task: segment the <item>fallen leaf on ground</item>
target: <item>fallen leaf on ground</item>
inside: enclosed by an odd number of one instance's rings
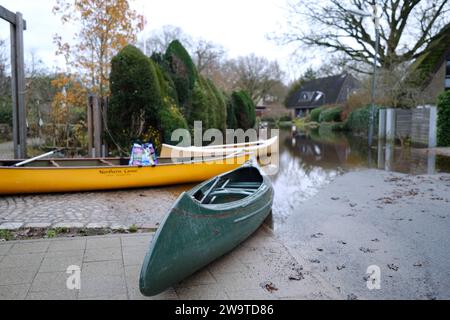
[[[388,266],[387,264],[388,268],[394,271],[398,271],[399,267],[394,264],[388,264]]]
[[[274,292],[272,291],[276,291],[278,290],[272,282],[263,282],[265,283],[261,283],[262,288],[263,288],[269,292],[270,293]]]
[[[363,247],[361,247],[358,249],[364,253],[373,253],[377,250],[375,249],[367,248]]]
[[[319,233],[312,234],[311,237],[312,238],[318,238],[322,236],[323,236],[323,234],[319,232]]]

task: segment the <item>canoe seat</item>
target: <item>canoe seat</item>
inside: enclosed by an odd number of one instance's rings
[[[56,162],[53,160],[49,160],[51,164],[55,167],[60,167],[60,165]]]
[[[248,188],[252,189],[254,188],[256,189],[260,187],[261,183],[259,182],[232,182],[234,183],[229,183],[227,186],[227,188]]]
[[[245,197],[249,196],[255,192],[255,189],[247,189],[227,188],[217,188],[210,192],[210,193],[207,198],[204,199],[202,203],[205,204],[210,204],[217,203],[219,200],[219,203],[223,203],[223,199],[228,199],[224,202],[234,201],[245,198]],[[233,199],[235,200],[230,200]]]
[[[110,162],[104,159],[100,158],[99,160],[100,162],[109,166],[113,166],[115,165]]]
[[[252,194],[253,192],[249,190],[241,189],[217,189],[219,190],[215,190],[209,194],[211,195],[209,196],[216,196],[226,194],[232,194],[243,195],[247,196]]]

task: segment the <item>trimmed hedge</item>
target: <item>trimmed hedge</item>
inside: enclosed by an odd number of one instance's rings
[[[237,122],[235,110],[233,102],[233,99],[230,97],[232,96],[228,96],[226,100],[227,113],[226,120],[226,124],[228,129],[237,129]]]
[[[437,131],[437,138],[439,146],[450,146],[450,91],[446,91],[439,96],[437,106],[438,110]]]
[[[232,93],[232,99],[237,122],[237,128],[240,128],[246,130],[255,126],[256,120],[256,113],[255,109],[256,109],[255,105],[249,95],[245,91],[241,90],[242,91],[236,91]]]
[[[204,129],[215,128],[223,131],[227,128],[240,128],[247,129],[255,126],[256,118],[255,105],[247,93],[243,91],[234,92],[231,96],[220,91],[211,80],[205,78],[200,75],[186,50],[179,41],[175,40],[169,46],[165,54],[153,53],[151,58],[146,57],[140,50],[133,46],[127,46],[112,59],[110,79],[111,85],[111,94],[108,115],[108,129],[112,136],[110,143],[112,147],[117,144],[119,151],[127,151],[133,141],[151,139],[155,142],[170,142],[171,135],[174,130],[180,128],[191,129],[197,120],[202,121]]]
[[[326,109],[321,112],[319,116],[319,122],[340,122],[341,120],[342,107],[335,107],[333,108]]]
[[[178,40],[174,40],[169,45],[164,56],[165,64],[167,67],[177,91],[179,104],[182,107],[183,113],[186,119],[191,120],[191,101],[194,88],[198,78],[198,74],[195,66],[188,52]]]
[[[174,142],[171,139],[172,132],[177,129],[182,128],[187,129],[188,127],[186,121],[176,105],[171,105],[167,104],[160,113],[160,125],[163,129],[163,142]]]
[[[142,139],[146,134],[145,130],[151,127],[159,128],[159,112],[163,105],[161,93],[161,89],[155,67],[154,62],[147,57],[136,47],[128,45],[117,54],[112,60],[111,64],[110,83],[111,91],[109,107],[107,115],[108,128],[113,138],[107,136],[108,139],[113,140],[111,145],[116,143],[126,151],[135,139]]]
[[[357,133],[367,133],[369,125],[369,118],[371,106],[369,104],[368,106],[353,110],[348,116],[343,129],[353,131]],[[378,116],[380,107],[375,106],[374,111],[374,132],[377,132],[378,128]]]
[[[319,122],[319,118],[321,113],[323,109],[321,108],[315,108],[317,109],[313,109],[310,113],[310,117],[311,121],[318,122]]]
[[[209,87],[210,93],[211,93],[213,97],[215,102],[214,104],[214,108],[215,128],[216,128],[224,132],[225,132],[226,127],[227,113],[227,107],[224,95],[219,90],[210,79],[206,79],[207,83]]]

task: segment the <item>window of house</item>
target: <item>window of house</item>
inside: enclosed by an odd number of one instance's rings
[[[446,69],[445,86],[446,89],[450,89],[450,56],[447,61]]]
[[[303,91],[301,93],[300,91],[300,96],[298,100],[298,102],[306,102],[311,100],[314,93],[315,92]]]

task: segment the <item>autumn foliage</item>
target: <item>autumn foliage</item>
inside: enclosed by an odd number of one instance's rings
[[[81,29],[74,34],[73,43],[66,42],[58,33],[54,37],[54,41],[57,46],[57,54],[63,55],[66,60],[67,66],[80,74],[82,80],[91,93],[98,94],[101,98],[109,95],[109,81],[110,65],[112,57],[128,44],[136,42],[136,33],[144,28],[144,19],[130,8],[128,0],[57,0],[53,10],[54,14],[60,15],[63,24],[72,24],[77,23],[81,25]]]
[[[60,16],[63,25],[73,26],[78,29],[72,39],[64,39],[58,34],[54,34],[54,42],[57,48],[56,54],[63,56],[66,62],[66,72],[60,74],[52,83],[57,91],[52,102],[52,117],[54,130],[52,134],[55,145],[68,144],[72,146],[79,145],[79,143],[70,142],[73,128],[68,125],[74,113],[78,114],[81,109],[85,115],[88,94],[95,94],[101,97],[108,97],[110,92],[109,77],[111,69],[111,59],[123,48],[130,43],[135,43],[138,31],[144,28],[144,18],[130,8],[129,1],[125,0],[56,0],[56,4],[53,9],[54,14]],[[75,123],[75,130],[79,135],[78,140],[85,140],[86,123],[77,119],[73,119]]]

